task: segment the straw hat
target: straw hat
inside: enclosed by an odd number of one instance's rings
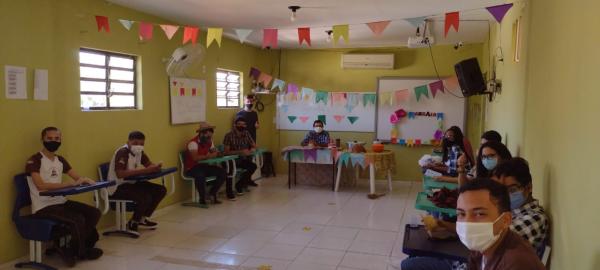
[[[200,122],[199,125],[198,129],[195,131],[198,132],[209,129],[215,129],[216,127],[212,125],[207,122]]]

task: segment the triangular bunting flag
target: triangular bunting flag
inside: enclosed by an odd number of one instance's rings
[[[367,25],[375,35],[376,36],[380,36],[391,21],[387,20],[389,21],[384,21],[367,23]]]
[[[315,103],[317,104],[322,101],[323,103],[323,104],[327,105],[329,96],[329,92],[323,91],[318,91],[315,96]]]
[[[298,92],[298,86],[294,84],[290,83],[288,83],[287,92],[288,93],[290,93],[294,95],[295,96],[297,96]]]
[[[261,73],[258,79],[258,82],[263,84],[263,87],[267,88],[272,79],[272,76],[268,74],[264,73]]]
[[[454,28],[457,33],[459,29],[460,17],[459,12],[452,12],[450,13],[446,13],[445,18],[445,34],[444,36],[446,37],[451,26],[452,27]]]
[[[380,105],[392,105],[391,98],[391,92],[383,92],[379,94],[380,96]]]
[[[301,91],[302,101],[308,101],[312,99],[313,99],[314,94],[314,90],[310,88],[304,87],[303,87]]]
[[[217,41],[216,42],[220,48],[221,44],[221,41],[223,32],[223,28],[208,28],[207,31],[207,48],[210,46],[213,41]]]
[[[192,41],[190,42],[194,45],[196,44],[199,32],[199,28],[197,27],[186,27],[188,26],[184,27],[183,42],[183,44],[187,44],[185,43]]]
[[[491,13],[498,23],[501,23],[504,17],[509,10],[513,7],[513,3],[511,3],[507,4],[489,7],[485,8]]]
[[[302,123],[306,123],[309,118],[308,116],[300,116],[299,118]]]
[[[326,116],[327,115],[318,115],[318,118],[317,119],[323,122],[324,125],[327,125]]]
[[[415,87],[414,91],[415,91],[416,100],[419,101],[421,96],[422,95],[426,96],[428,99],[429,97],[427,85],[423,85],[421,86]]]
[[[139,24],[139,36],[140,40],[151,40],[153,36],[153,23],[141,22]]]
[[[134,21],[122,19],[119,19],[119,21],[125,29],[129,31],[131,28],[134,22]]]
[[[297,117],[295,116],[288,116],[288,118],[291,124],[292,123],[296,120]]]
[[[417,17],[405,19],[408,22],[415,27],[419,27],[420,26],[424,23],[427,18],[427,16],[423,16],[421,17]]]
[[[277,48],[278,36],[278,30],[276,29],[263,29],[263,41],[262,48],[270,47],[271,49]]]
[[[239,41],[243,44],[251,33],[254,31],[250,29],[235,29],[235,31]]]
[[[332,28],[333,32],[333,36],[334,44],[338,45],[337,44],[341,36],[342,37],[343,37],[346,44],[349,40],[349,25],[345,24],[347,25],[334,25]]]
[[[95,16],[96,21],[97,25],[98,32],[102,32],[101,31],[103,28],[108,34],[110,31],[110,27],[108,19],[108,17],[104,16]]]
[[[404,90],[399,90],[394,92],[394,97],[397,105],[398,104],[407,101],[410,95],[408,89],[402,89]]]
[[[171,25],[160,25],[161,28],[165,34],[169,41],[170,41],[179,28],[179,26]]]
[[[433,98],[435,98],[437,91],[445,92],[444,91],[444,86],[442,81],[441,80],[434,82],[429,84],[429,85]]]
[[[256,68],[252,67],[251,68],[249,74],[249,76],[255,79],[255,80],[259,80],[258,79],[261,73],[261,71]]]
[[[375,105],[376,99],[376,94],[363,94],[363,106],[365,106],[366,107],[370,102],[370,104]]]
[[[444,85],[445,85],[447,89],[451,90],[455,90],[459,85],[458,80],[456,76],[451,76],[453,77],[446,78],[444,81]]]
[[[353,124],[360,118],[356,116],[349,116],[347,117],[350,123]]]
[[[298,33],[299,43],[301,46],[304,40],[308,46],[311,46],[310,30],[311,29],[307,27],[305,28],[298,28]]]
[[[342,115],[335,115],[333,116],[337,123],[339,123],[343,120],[344,116]]]
[[[278,88],[279,91],[284,91],[285,81],[279,79],[275,79],[272,85],[271,90],[275,90],[273,89]]]

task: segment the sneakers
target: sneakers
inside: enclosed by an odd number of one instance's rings
[[[91,248],[87,250],[85,255],[85,259],[90,260],[95,260],[99,258],[103,255],[103,251],[101,249],[97,248]]]
[[[144,217],[141,222],[138,223],[138,225],[140,228],[147,229],[156,229],[158,224],[156,222],[152,221],[146,217]]]
[[[230,194],[232,195],[227,195],[227,199],[230,201],[236,201],[237,200],[235,196],[236,195]]]
[[[249,181],[248,185],[253,187],[257,187],[259,185],[253,181]]]
[[[219,199],[218,201],[216,194],[214,197],[213,195],[212,202],[214,204],[222,204],[222,203]]]
[[[139,236],[138,227],[138,222],[131,220],[127,223],[127,231],[138,236]]]

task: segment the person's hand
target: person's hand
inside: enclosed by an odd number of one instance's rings
[[[465,154],[461,154],[457,160],[457,164],[459,167],[463,167],[463,168],[465,167],[467,162],[467,158]]]
[[[432,178],[437,181],[441,181],[443,177],[444,176],[433,176]]]
[[[80,178],[72,182],[71,186],[79,186],[83,184],[83,177],[80,177]]]
[[[246,156],[250,155],[253,153],[248,149],[244,149],[243,151],[242,149],[242,154]]]
[[[148,172],[152,173],[160,171],[162,164],[158,163],[160,164],[152,164],[146,168],[148,171]]]
[[[209,158],[213,158],[218,157],[219,153],[217,152],[212,152],[208,154]]]

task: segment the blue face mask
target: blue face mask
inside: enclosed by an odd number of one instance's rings
[[[510,193],[510,204],[511,210],[517,209],[518,208],[522,206],[525,202],[525,197],[522,191],[517,191],[515,192]]]
[[[484,158],[483,160],[482,158],[482,163],[485,168],[489,171],[493,170],[497,165],[498,162],[496,158]]]

